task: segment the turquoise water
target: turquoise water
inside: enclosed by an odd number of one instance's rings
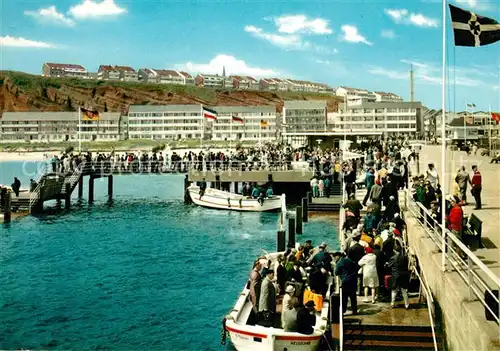
[[[278,214],[238,213],[205,209],[183,203],[183,175],[160,175],[155,176],[119,176],[114,179],[114,198],[110,201],[106,196],[107,182],[96,181],[96,202],[92,205],[74,199],[70,212],[57,212],[48,206],[47,213],[39,217],[27,217],[0,228],[0,349],[67,349],[90,350],[106,349],[119,350],[220,350],[220,330],[222,317],[231,309],[248,276],[252,260],[263,251],[274,251]],[[312,239],[316,244],[325,239],[332,247],[337,245],[333,226],[324,220],[315,220],[305,224],[305,233],[299,240]],[[0,163],[0,183],[11,183],[11,177],[21,171],[21,163]],[[83,191],[86,198],[87,183]]]

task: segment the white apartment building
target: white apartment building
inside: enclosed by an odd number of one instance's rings
[[[79,127],[78,112],[5,112],[0,121],[0,142],[54,142],[77,141],[79,137]],[[111,141],[120,140],[121,136],[120,123],[120,113],[100,113],[100,117],[98,121],[81,121],[81,130],[80,137],[82,141]]]
[[[379,92],[374,92],[376,98],[376,102],[402,102],[403,100],[401,97],[393,93]]]
[[[88,72],[83,66],[76,64],[71,64],[49,63],[44,63],[42,66],[42,72],[43,76],[54,77],[67,77],[88,78]]]
[[[211,126],[212,122],[207,121],[202,114],[202,106],[198,104],[190,105],[161,105],[157,106],[151,105],[131,105],[128,114],[128,120],[127,133],[129,139],[171,140],[208,138],[211,134]]]
[[[367,90],[354,88],[344,87],[340,87],[336,89],[335,93],[337,96],[344,97],[344,101],[347,101],[348,106],[359,106],[365,103],[376,102],[377,98],[376,94],[371,92]]]
[[[422,106],[420,102],[377,102],[373,103],[367,103],[357,106],[353,106],[341,104],[338,112],[330,114],[328,128],[339,133],[344,133],[348,135],[378,135],[382,134],[389,135],[403,135],[409,133],[414,133],[423,131]]]
[[[232,77],[227,77],[223,75],[211,74],[198,74],[195,79],[196,85],[203,87],[212,88],[233,88],[234,83],[232,82],[234,81]]]
[[[282,114],[282,139],[295,147],[301,146],[307,143],[307,137],[316,133],[325,132],[326,130],[327,112],[327,102],[323,100],[318,100],[314,101],[285,101]]]
[[[268,141],[275,141],[277,136],[277,128],[276,124],[277,120],[275,106],[214,106],[212,109],[218,113],[217,120],[213,122],[212,139],[217,140],[257,141],[267,142]],[[243,123],[231,121],[233,116],[243,119]],[[268,124],[264,127],[261,127],[261,120]]]
[[[288,91],[301,92],[327,93],[328,86],[325,84],[316,83],[312,82],[299,80],[289,79],[285,79],[288,85]]]

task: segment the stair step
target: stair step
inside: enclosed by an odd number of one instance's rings
[[[372,340],[344,340],[344,349],[357,350],[411,350],[434,350],[434,342],[428,342],[412,341],[404,342],[397,340],[388,341]]]
[[[402,325],[382,325],[366,324],[362,324],[356,323],[354,320],[346,319],[344,321],[344,332],[355,330],[372,331],[382,331],[405,332],[431,332],[432,330],[430,326],[424,326]]]

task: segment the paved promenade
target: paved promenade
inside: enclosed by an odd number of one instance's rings
[[[500,168],[500,164],[490,164],[490,158],[478,155],[468,155],[462,151],[453,151],[447,150],[446,155],[446,182],[447,194],[452,192],[454,178],[459,167],[464,165],[471,178],[473,173],[471,169],[472,165],[477,165],[482,175],[483,189],[481,194],[482,198],[482,210],[474,210],[475,204],[474,199],[470,193],[470,186],[467,191],[467,200],[470,204],[464,207],[464,214],[468,216],[473,213],[482,220],[483,224],[482,234],[483,244],[487,247],[475,251],[476,256],[482,260],[497,276],[500,276]],[[420,154],[420,174],[424,173],[427,168],[428,163],[433,162],[441,177],[441,145],[431,145],[423,147]],[[411,165],[412,174],[416,174],[416,165]]]

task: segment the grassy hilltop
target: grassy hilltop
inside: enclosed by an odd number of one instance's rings
[[[152,84],[128,82],[101,81],[72,78],[52,78],[12,71],[0,71],[0,114],[4,112],[33,111],[75,111],[80,105],[91,106],[99,111],[120,112],[126,112],[130,104],[149,104],[153,105],[170,104],[194,104],[239,106],[240,105],[275,105],[277,111],[281,111],[285,100],[327,100],[329,109],[333,109],[337,107],[339,101],[337,97],[325,94],[311,93],[246,91],[235,91],[224,89],[211,89],[192,86],[186,86],[163,84]]]

